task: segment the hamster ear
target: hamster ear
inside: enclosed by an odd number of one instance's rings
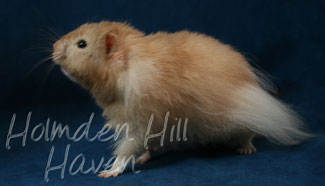
[[[105,36],[105,40],[106,52],[107,55],[111,54],[111,53],[116,51],[117,49],[117,39],[116,35],[111,33],[107,33]]]

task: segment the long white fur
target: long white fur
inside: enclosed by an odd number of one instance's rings
[[[242,127],[245,127],[255,132],[256,133],[266,137],[270,141],[282,144],[288,145],[292,145],[297,144],[309,137],[312,136],[303,129],[303,123],[297,114],[292,110],[285,104],[270,95],[265,91],[261,88],[253,85],[248,85],[244,87],[239,89],[234,99],[235,99],[236,107],[230,111],[229,116],[230,120]]]

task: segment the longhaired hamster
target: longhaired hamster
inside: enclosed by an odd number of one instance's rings
[[[64,36],[54,44],[53,59],[62,69],[64,73],[82,86],[90,91],[98,104],[103,110],[103,116],[108,120],[107,125],[117,128],[123,124],[127,124],[126,133],[118,140],[114,153],[116,159],[111,169],[102,171],[98,176],[107,178],[112,176],[116,176],[123,172],[125,160],[131,156],[137,158],[136,162],[143,163],[149,160],[151,150],[162,148],[176,149],[216,143],[224,143],[236,149],[240,154],[251,154],[257,152],[252,143],[254,136],[259,135],[266,137],[270,141],[287,145],[297,144],[310,136],[304,129],[303,124],[295,112],[286,105],[269,94],[265,89],[266,84],[259,77],[243,56],[230,46],[203,34],[184,31],[173,33],[159,32],[147,35],[127,24],[106,21],[98,23],[85,24]],[[172,140],[181,130],[186,134],[184,140]],[[170,125],[182,121],[183,125]],[[162,137],[162,130],[167,137]],[[148,138],[148,134],[156,136]]]

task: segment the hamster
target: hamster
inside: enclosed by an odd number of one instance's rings
[[[128,128],[125,135],[118,140],[114,153],[116,159],[111,169],[102,171],[99,176],[104,178],[115,177],[123,172],[123,163],[127,157],[133,156],[137,158],[137,163],[144,163],[150,159],[150,153],[153,149],[164,148],[177,149],[217,143],[222,143],[232,147],[242,154],[251,154],[257,152],[252,142],[254,136],[261,135],[273,142],[288,145],[297,144],[311,136],[305,129],[304,125],[298,115],[285,104],[270,95],[263,87],[268,86],[256,74],[243,55],[236,51],[230,46],[222,43],[216,39],[203,34],[186,31],[180,31],[175,33],[159,32],[147,35],[141,31],[125,23],[104,21],[99,23],[84,24],[75,30],[65,35],[54,44],[52,56],[54,62],[60,66],[66,75],[90,91],[97,103],[103,110],[103,116],[109,121],[105,124],[117,128],[126,123]],[[151,124],[150,134],[159,134],[163,130],[170,136],[176,130],[174,125],[166,125],[166,118],[174,123],[181,120],[186,122],[186,140],[180,141],[167,137],[148,140],[148,124]],[[144,145],[147,141],[148,146]]]

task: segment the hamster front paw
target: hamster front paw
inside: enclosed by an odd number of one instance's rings
[[[105,170],[101,171],[98,175],[98,177],[105,178],[116,177],[124,171],[122,169],[118,167],[119,168],[114,168],[113,170],[113,168],[109,170]]]

